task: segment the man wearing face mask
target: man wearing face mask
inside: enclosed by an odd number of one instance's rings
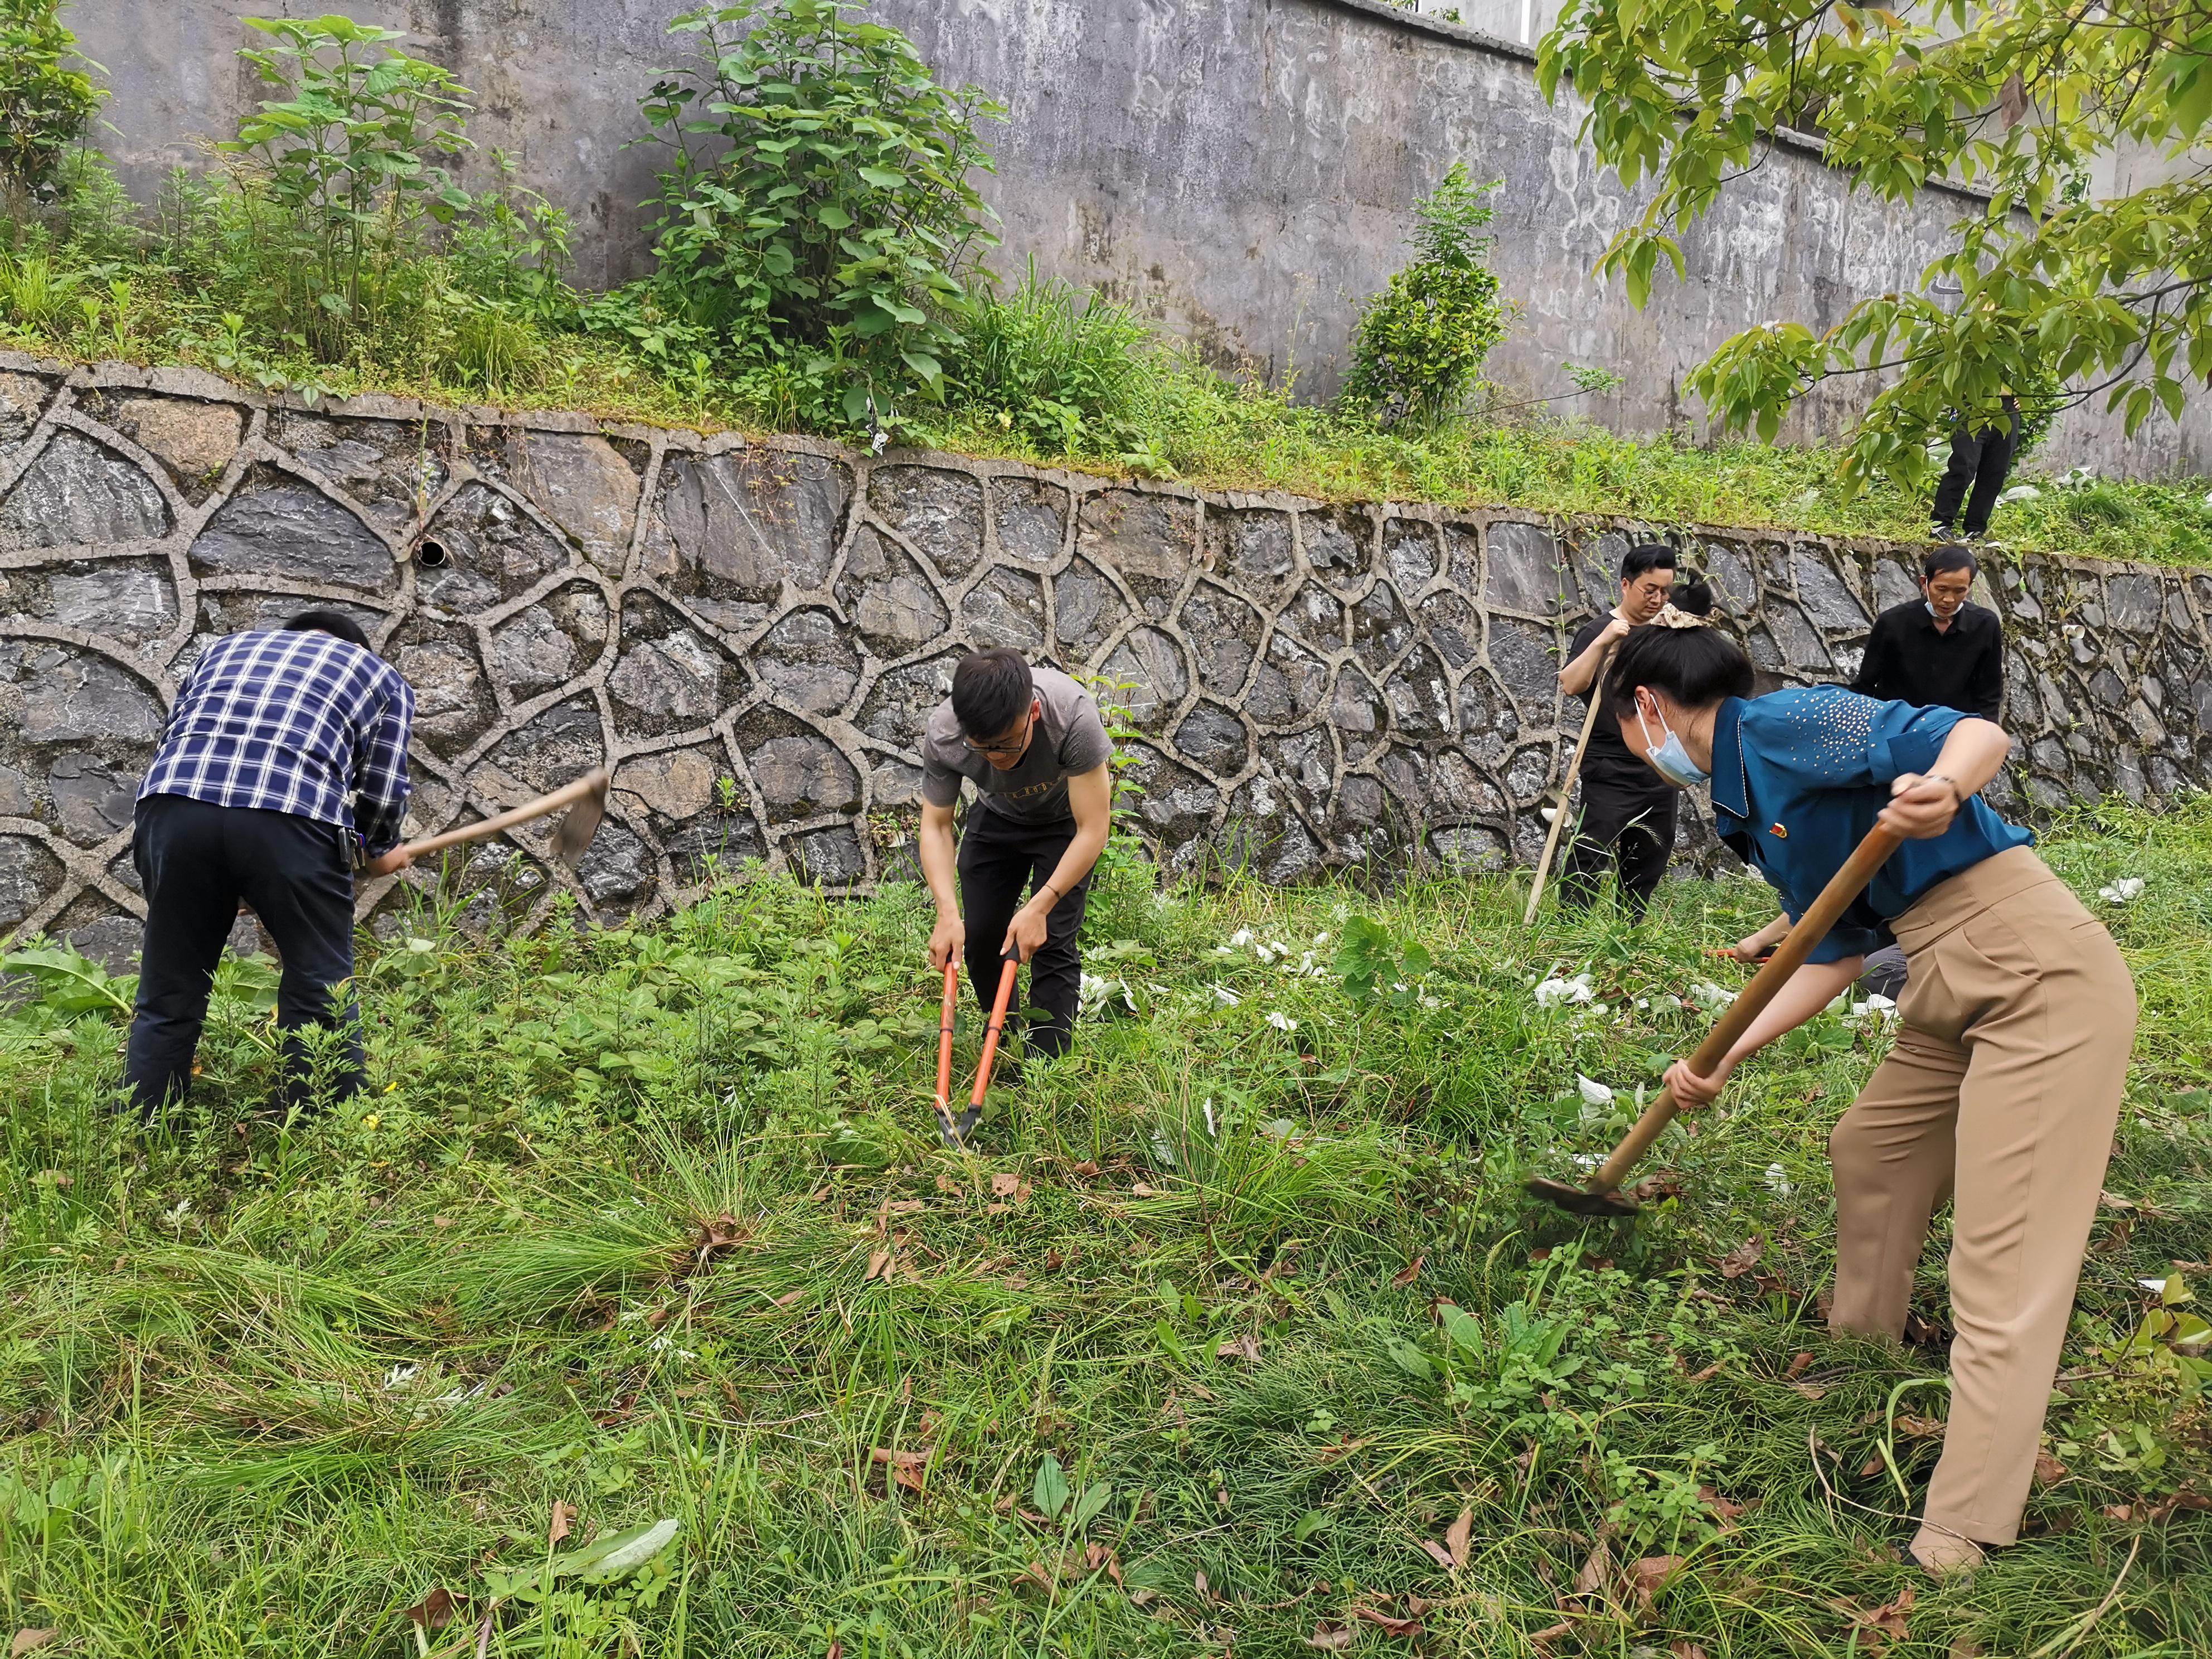
[[[1883,611],[1872,626],[1863,663],[1850,689],[1881,701],[1900,701],[1919,707],[1940,707],[1994,721],[2000,714],[2003,686],[2002,622],[1994,612],[1966,601],[1978,568],[1975,556],[1962,544],[1950,544],[1932,548],[1923,559],[1922,600],[1905,602]]]

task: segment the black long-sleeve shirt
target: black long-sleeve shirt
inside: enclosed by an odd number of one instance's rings
[[[1995,612],[1970,603],[1962,605],[1947,629],[1938,630],[1923,600],[1913,600],[1892,607],[1876,617],[1868,641],[1863,664],[1850,689],[1866,696],[1920,706],[1948,708],[1994,721],[1998,718],[2002,696],[2002,623]]]

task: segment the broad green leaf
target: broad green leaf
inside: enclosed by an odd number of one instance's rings
[[[1054,1455],[1047,1452],[1043,1456],[1033,1484],[1031,1497],[1034,1508],[1048,1519],[1056,1519],[1069,1503],[1070,1489],[1064,1470]]]

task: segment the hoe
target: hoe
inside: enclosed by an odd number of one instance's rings
[[[1901,842],[1899,836],[1877,824],[1868,834],[1744,989],[1736,997],[1688,1060],[1692,1073],[1708,1077]],[[1574,1214],[1610,1217],[1633,1216],[1640,1206],[1620,1190],[1627,1175],[1679,1111],[1670,1089],[1662,1089],[1611,1155],[1580,1187],[1540,1176],[1524,1183],[1528,1192]]]

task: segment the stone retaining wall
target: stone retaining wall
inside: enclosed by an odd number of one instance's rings
[[[1346,506],[1104,479],[939,454],[860,455],[803,439],[758,443],[560,416],[511,417],[376,398],[311,409],[186,371],[78,370],[0,355],[0,931],[62,933],[110,960],[134,950],[139,901],[129,856],[132,797],[176,686],[207,640],[320,601],[356,613],[418,691],[414,834],[488,815],[611,760],[617,781],[609,820],[579,872],[546,867],[532,830],[477,859],[477,897],[527,924],[563,889],[600,919],[659,912],[698,886],[710,861],[758,859],[840,890],[866,886],[900,857],[917,795],[916,734],[964,650],[1005,644],[1115,684],[1135,727],[1136,824],[1170,870],[1233,860],[1282,882],[1346,866],[1529,862],[1542,833],[1534,809],[1579,728],[1580,705],[1557,697],[1554,665],[1567,633],[1613,592],[1609,570],[1637,526],[1391,503]],[[2006,617],[2016,767],[1991,794],[2030,815],[2112,789],[2146,800],[2207,781],[2212,765],[2212,578],[2155,568],[2029,557],[1999,571],[1992,600]],[[1771,684],[1837,678],[1853,668],[1872,611],[1911,595],[1909,547],[1689,527],[1684,530]],[[367,912],[419,902],[420,890],[391,880],[364,887]]]

